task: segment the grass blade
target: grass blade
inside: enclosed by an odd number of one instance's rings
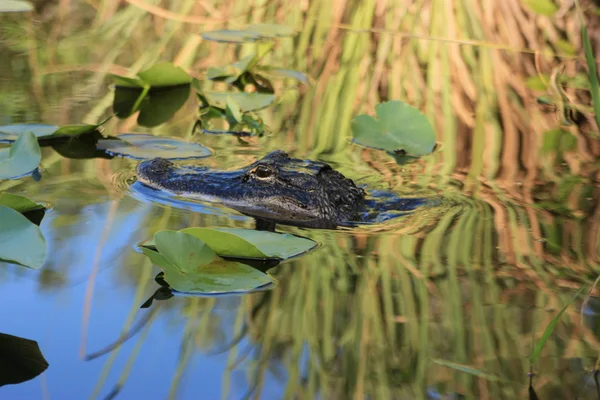
[[[539,357],[546,343],[553,331],[559,320],[562,315],[566,310],[582,292],[586,286],[582,286],[574,296],[549,323],[539,341],[535,347],[530,358],[530,363],[533,364]]]
[[[485,379],[489,381],[505,381],[504,379],[495,375],[481,371],[469,366],[455,363],[450,361],[439,359],[431,359],[434,363],[451,368],[455,370],[473,375],[480,378]]]
[[[586,26],[582,23],[581,31],[585,52],[588,69],[589,79],[592,98],[592,102],[597,126],[600,130],[600,88],[597,70],[593,52],[587,30]]]

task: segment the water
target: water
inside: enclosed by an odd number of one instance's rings
[[[153,130],[136,126],[135,119],[109,121],[106,133],[145,132],[194,140],[211,149],[215,155],[196,162],[215,168],[232,168],[247,165],[274,149],[283,149],[296,157],[321,159],[369,189],[437,198],[440,203],[388,221],[337,230],[316,230],[279,226],[279,231],[298,234],[319,242],[319,248],[270,270],[278,283],[273,289],[241,296],[196,297],[177,295],[140,308],[161,286],[154,279],[159,272],[135,246],[159,230],[203,226],[254,228],[253,219],[217,205],[183,203],[168,197],[156,197],[132,184],[137,161],[125,158],[80,160],[64,158],[50,148],[43,148],[42,178],[0,182],[0,189],[52,205],[40,226],[48,244],[48,262],[38,271],[0,263],[0,332],[37,341],[49,367],[39,378],[0,388],[2,399],[136,398],[163,399],[319,398],[326,399],[515,399],[528,398],[529,372],[534,371],[533,386],[540,399],[598,399],[593,374],[600,343],[597,292],[584,304],[586,290],[563,314],[532,368],[529,359],[546,328],[582,285],[591,285],[598,276],[600,234],[597,139],[571,127],[590,142],[564,152],[540,150],[523,134],[521,148],[514,149],[514,126],[478,125],[473,129],[448,125],[438,128],[439,152],[421,159],[399,164],[385,153],[358,147],[345,138],[351,117],[357,113],[347,99],[362,99],[346,92],[364,71],[357,54],[345,54],[344,74],[324,70],[315,89],[285,89],[282,103],[262,114],[272,133],[260,138],[192,134],[197,109],[192,100],[167,124]],[[92,29],[88,17],[66,22],[78,35],[59,35],[60,16],[48,11],[49,25],[38,26],[39,45],[52,33],[40,60],[32,60],[30,48],[21,48],[7,29],[1,32],[11,40],[0,42],[0,121],[62,124],[98,121],[111,111],[112,93],[103,79],[105,68],[121,71],[112,57],[119,53],[119,65],[130,66],[139,58],[174,59],[187,31],[172,21],[160,29],[175,36],[167,49],[143,10],[128,8]],[[108,31],[128,29],[117,21],[128,21],[149,34],[147,38],[133,37],[116,46]],[[207,59],[217,66],[236,59],[230,47],[207,48]],[[0,25],[27,28],[27,19],[0,17]],[[273,58],[280,61],[296,49],[285,41]],[[129,54],[126,46],[150,46],[146,53]],[[361,37],[365,34],[343,33],[340,44]],[[549,129],[557,123],[552,114],[539,122]],[[402,81],[408,98],[414,82],[407,77]],[[484,97],[494,91],[482,85],[474,89]],[[537,106],[531,102],[524,112],[540,116]],[[542,140],[543,128],[535,126],[530,134]],[[308,63],[301,56],[295,60],[301,70]],[[492,68],[486,60],[479,60],[481,68]]]

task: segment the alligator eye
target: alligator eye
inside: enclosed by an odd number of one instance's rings
[[[273,174],[273,169],[268,166],[264,165],[258,165],[253,171],[255,176],[260,179],[266,179],[272,176]]]

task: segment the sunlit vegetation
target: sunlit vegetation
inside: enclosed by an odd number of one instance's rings
[[[411,215],[400,221],[333,232],[280,228],[323,244],[320,248],[265,273],[235,265],[256,279],[235,289],[247,291],[276,280],[274,288],[241,297],[233,328],[220,320],[218,299],[180,296],[163,301],[149,323],[159,316],[179,317],[185,333],[173,349],[180,352],[178,370],[165,379],[174,398],[193,354],[223,350],[231,356],[223,380],[223,399],[227,397],[234,371],[247,373],[250,395],[260,398],[275,368],[285,371],[285,398],[423,398],[459,393],[469,398],[526,398],[536,391],[540,398],[583,398],[596,392],[587,370],[597,371],[600,345],[595,282],[600,272],[600,145],[600,106],[597,69],[598,6],[594,1],[514,0],[487,2],[464,0],[390,2],[374,0],[283,2],[249,2],[226,0],[210,4],[193,0],[92,0],[85,2],[36,3],[35,10],[0,15],[0,70],[15,79],[0,80],[0,124],[43,123],[58,127],[86,122],[95,132],[101,122],[104,134],[145,133],[204,151],[204,145],[219,155],[201,161],[226,166],[254,161],[254,154],[281,148],[301,157],[325,159],[367,185],[440,198],[440,206]],[[179,214],[164,206],[145,213],[139,240],[163,233],[165,242],[144,251],[176,291],[203,292],[170,269],[184,255],[207,258],[193,264],[231,263],[199,238],[176,231],[193,226],[251,226],[247,221],[200,213]],[[111,201],[105,227],[115,226],[129,203],[112,179],[122,171],[102,158],[85,165],[66,158],[82,151],[81,142],[51,143],[57,154],[45,153],[42,162],[50,183],[66,189],[52,191],[58,202],[82,185],[80,204]],[[24,235],[0,244],[0,259],[39,269],[46,259],[46,245],[39,229],[11,199],[1,198],[8,191],[26,190],[31,206],[47,195],[28,177],[0,182],[0,217]],[[43,124],[44,134],[3,130],[12,143],[0,149],[3,179],[30,173],[41,163],[36,139],[57,133]],[[114,262],[121,268],[118,277],[142,294],[154,285],[151,263],[133,249]],[[420,122],[419,142],[404,141],[405,129],[388,141],[384,113],[397,118],[404,106],[410,112],[405,121]],[[98,148],[96,135],[86,156],[148,158],[133,141]],[[118,385],[99,375],[95,395],[121,389],[131,371],[124,367]],[[75,213],[55,219],[53,228],[77,223],[85,217]],[[128,331],[141,303],[137,295],[123,330]],[[69,279],[66,265],[60,279],[44,281],[48,290]],[[35,243],[25,260],[14,255],[24,243]],[[178,240],[188,240],[205,250],[192,254]],[[119,346],[106,359],[106,370],[112,370]],[[240,338],[249,342],[249,353],[241,353]],[[14,160],[17,150],[30,154]],[[142,342],[145,335],[127,337]],[[562,363],[577,358],[577,366]]]

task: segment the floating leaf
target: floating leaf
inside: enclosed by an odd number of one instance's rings
[[[99,127],[107,122],[112,117],[109,117],[97,124],[90,124],[68,125],[58,127],[54,125],[44,124],[19,124],[0,126],[0,141],[14,141],[21,135],[26,132],[33,133],[37,137],[40,142],[48,142],[66,138],[85,135],[96,131]]]
[[[179,67],[174,66],[172,63],[166,62],[160,62],[148,69],[137,74],[141,80],[152,87],[168,87],[189,84],[192,79],[189,74]]]
[[[551,16],[558,11],[558,7],[553,0],[522,0],[524,4],[528,6],[531,10],[538,14],[547,16]]]
[[[423,155],[431,153],[435,146],[435,133],[429,120],[418,110],[400,101],[389,101],[376,106],[377,119],[367,115],[359,115],[352,120],[352,130],[355,142],[362,145],[391,152],[402,150],[409,154],[416,155]]]
[[[218,255],[222,257],[267,259],[265,258],[288,259],[300,255],[312,249],[316,246],[315,242],[309,239],[287,234],[235,228],[205,228],[193,227],[184,229],[180,231],[193,236],[204,242]],[[142,244],[142,247],[153,248],[155,245],[154,241],[148,241]]]
[[[35,378],[47,369],[49,365],[42,353],[37,342],[35,341],[11,335],[0,333],[0,386],[11,384],[18,384]]]
[[[44,263],[46,258],[46,242],[39,227],[34,224],[18,212],[4,205],[0,205],[0,233],[0,260],[17,263],[30,268],[37,269],[41,267]]]
[[[140,110],[137,123],[142,126],[153,127],[168,121],[185,103],[189,97],[191,76],[182,69],[168,62],[161,62],[138,74],[139,79],[111,75],[116,86],[113,103],[113,110],[119,118],[126,118]]]
[[[241,75],[248,70],[253,63],[257,57],[255,53],[245,57],[238,61],[232,64],[220,67],[210,67],[207,73],[207,77],[212,80],[220,80],[220,78],[227,78],[226,81],[228,83],[233,83]]]
[[[26,1],[16,0],[0,0],[0,13],[19,12],[29,12],[34,10],[33,5]]]
[[[241,30],[216,30],[202,33],[201,32],[201,36],[206,40],[214,41],[218,42],[239,43],[252,42],[261,39],[261,35],[256,32]]]
[[[2,205],[11,208],[25,216],[31,222],[39,226],[45,214],[46,210],[45,206],[34,202],[27,198],[19,195],[4,192],[0,194],[0,205]]]
[[[6,206],[22,214],[30,211],[39,210],[43,210],[47,209],[44,206],[32,201],[26,197],[10,193],[2,192],[0,195],[0,205]]]
[[[10,125],[0,126],[0,140],[5,141],[12,141],[17,140],[18,136],[26,132],[31,132],[38,138],[52,135],[55,132],[60,128],[58,126],[47,124],[43,124],[34,123],[30,124],[14,124]]]
[[[169,159],[178,159],[201,158],[207,157],[211,155],[211,151],[207,148],[197,143],[191,142],[176,138],[155,136],[150,134],[142,134],[128,133],[116,136],[117,140],[113,139],[99,140],[97,145],[99,149],[103,149],[110,155],[115,155],[137,159],[150,159],[158,157]]]
[[[156,264],[164,270],[164,280],[176,291],[187,293],[194,293],[213,294],[237,292],[246,292],[273,283],[273,278],[249,266],[240,263],[227,261],[215,258],[215,253],[202,241],[193,236],[183,232],[162,231],[155,234],[154,239],[156,246],[156,251],[143,246],[142,251]]]
[[[209,264],[214,261],[217,256],[213,250],[203,242],[199,240],[192,235],[182,232],[168,231],[157,232],[154,236],[154,242],[157,249],[162,256],[173,265],[185,273],[185,271],[192,271],[199,267]]]
[[[274,94],[260,93],[230,92],[204,92],[202,93],[210,105],[225,109],[227,105],[227,100],[229,96],[238,105],[241,112],[246,112],[259,110],[268,106],[274,102],[275,98]]]
[[[41,161],[41,151],[37,139],[34,134],[30,132],[26,132],[18,137],[9,149],[6,148],[0,149],[0,179],[12,179],[26,174],[36,169]]]
[[[253,32],[259,35],[264,38],[272,38],[290,36],[294,35],[295,33],[294,29],[290,27],[282,25],[274,24],[250,24],[246,29],[247,32]]]

